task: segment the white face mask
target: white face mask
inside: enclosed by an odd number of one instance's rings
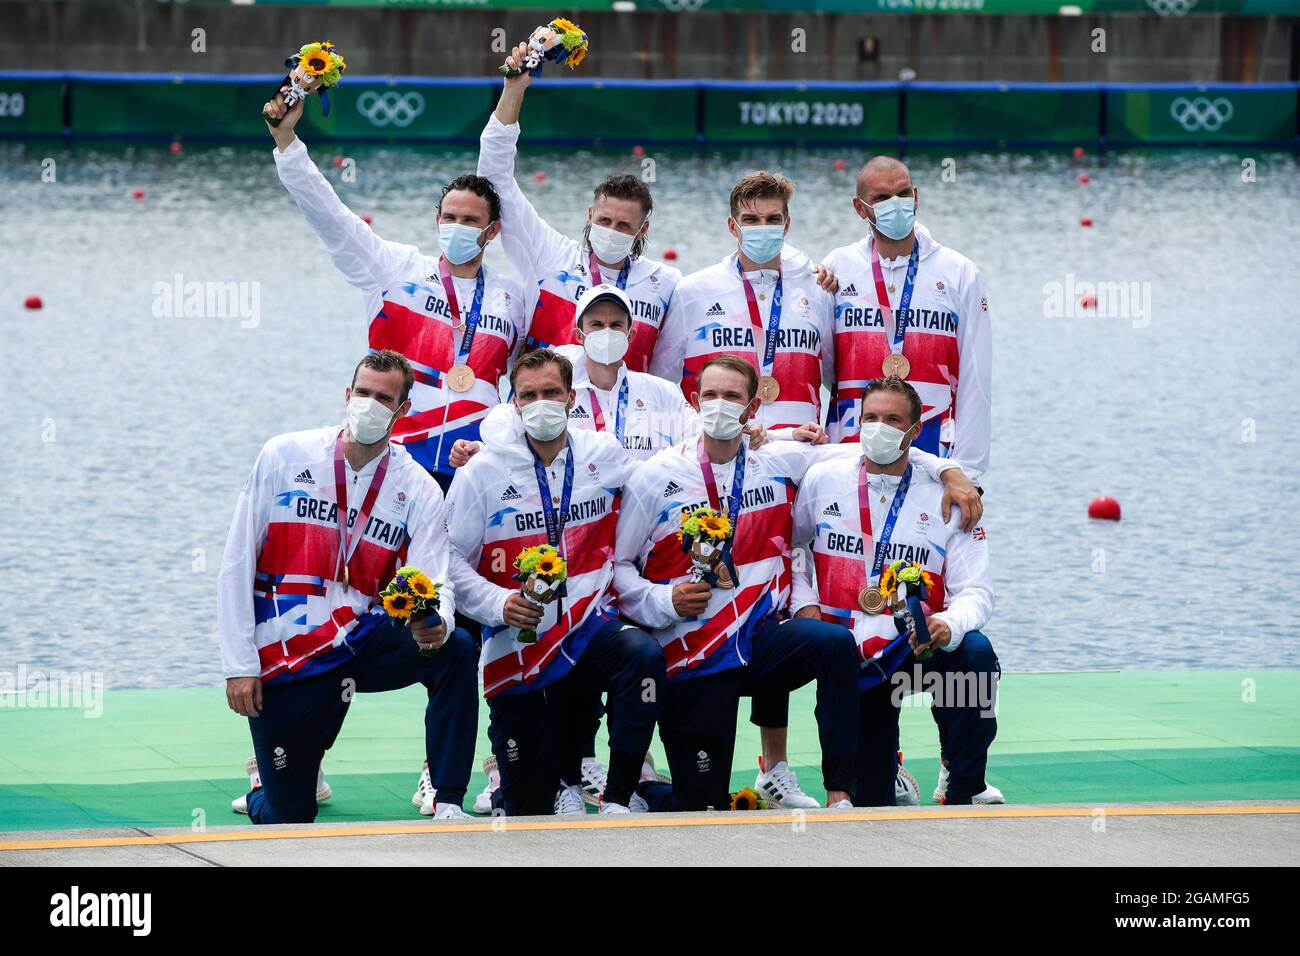
[[[870,460],[879,465],[889,465],[896,461],[903,454],[902,441],[907,433],[882,422],[877,421],[864,423],[861,428],[860,439],[865,454]]]
[[[353,396],[348,403],[346,413],[348,427],[357,441],[366,445],[373,444],[385,438],[396,419],[396,412],[388,408],[373,398]]]
[[[620,262],[629,255],[636,237],[591,222],[588,237],[592,251],[600,261],[611,264]]]
[[[597,364],[612,365],[621,361],[627,353],[630,339],[626,333],[615,329],[603,328],[584,333],[583,346],[586,353]]]
[[[566,402],[547,400],[538,400],[521,407],[520,412],[526,434],[539,441],[551,441],[564,432],[568,419],[568,408]]]
[[[707,436],[723,441],[733,439],[739,435],[745,426],[739,420],[749,406],[718,399],[700,402],[699,409],[703,431]]]

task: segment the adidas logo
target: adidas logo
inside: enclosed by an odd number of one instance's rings
[[[832,502],[823,512],[823,516],[842,517],[842,515],[836,503]]]
[[[580,406],[576,406],[571,410],[569,418],[574,419],[584,419],[589,417],[589,416],[586,410]]]
[[[681,493],[683,489],[674,481],[670,480],[663,494],[665,498]]]
[[[511,484],[502,494],[500,498],[501,501],[514,500],[518,500],[522,497],[518,491]]]
[[[296,483],[316,484],[311,474],[309,469],[302,471],[294,480]]]
[[[706,312],[706,316],[726,316],[726,312],[719,303],[715,302],[715,304]]]
[[[839,294],[846,297],[853,296],[857,296],[857,292],[854,284],[850,283],[846,288],[841,289]]]

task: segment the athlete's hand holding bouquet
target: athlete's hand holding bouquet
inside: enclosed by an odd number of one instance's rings
[[[941,619],[930,621],[929,610],[924,602],[933,583],[931,576],[917,563],[908,564],[900,560],[887,566],[881,575],[879,589],[887,605],[892,609],[895,625],[899,634],[910,634],[909,642],[917,659],[924,660],[930,657],[936,649],[944,646],[951,635]]]
[[[568,567],[555,548],[549,545],[540,545],[524,549],[513,563],[517,571],[515,578],[521,582],[520,593],[507,599],[505,614],[506,623],[519,630],[517,640],[521,643],[535,643],[539,637],[536,629],[541,623],[546,605],[564,596]]]
[[[515,78],[525,73],[533,77],[540,76],[544,62],[548,60],[566,65],[572,70],[584,60],[588,47],[588,37],[579,25],[563,18],[556,18],[548,24],[536,28],[527,42],[517,46],[498,71],[507,78]]]
[[[418,568],[407,566],[398,569],[393,580],[380,594],[383,607],[390,617],[409,622],[413,636],[420,647],[421,656],[433,656],[445,641],[447,629],[438,612],[440,584],[433,582]]]
[[[262,116],[271,127],[278,127],[286,115],[313,93],[320,95],[323,115],[328,116],[330,109],[328,90],[337,85],[346,65],[343,57],[329,40],[306,44],[284,61],[289,72],[282,81],[276,97],[265,105]]]

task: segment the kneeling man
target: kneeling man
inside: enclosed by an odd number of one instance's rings
[[[1000,666],[989,641],[981,631],[992,613],[993,597],[985,532],[981,526],[962,532],[958,515],[941,520],[944,486],[916,463],[910,445],[921,429],[922,403],[913,386],[896,377],[868,382],[861,403],[860,454],[824,461],[810,468],[795,499],[794,546],[811,549],[812,561],[796,560],[793,602],[797,618],[828,621],[854,634],[861,660],[855,806],[894,805],[899,708],[905,695],[924,690],[934,692],[933,709],[947,763],[946,804],[1001,803],[1002,795],[984,780],[988,750],[996,734],[995,698]],[[899,626],[882,599],[881,579],[898,560],[923,571],[931,578],[923,607],[931,641],[922,644],[915,631]]]

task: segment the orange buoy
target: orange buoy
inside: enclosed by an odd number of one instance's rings
[[[1087,184],[1091,181],[1089,175],[1085,173],[1081,173],[1078,177],[1079,184]]]
[[[1121,517],[1120,504],[1113,498],[1104,495],[1094,498],[1090,503],[1088,509],[1088,516],[1093,519],[1118,521]]]
[[[668,261],[676,260],[678,257],[676,250],[670,247],[666,249],[663,254],[663,258]]]
[[[1084,149],[1080,146],[1076,146],[1073,151],[1073,155],[1075,159],[1080,159],[1084,157],[1085,153]]]
[[[142,200],[145,196],[145,190],[136,188],[132,193],[132,198],[135,200]]]
[[[1085,294],[1080,300],[1079,304],[1082,309],[1095,309],[1097,304],[1097,299],[1095,295],[1091,294]]]
[[[178,141],[174,141],[170,144],[169,149],[172,154],[180,154],[183,149],[181,142]]]
[[[640,145],[635,145],[632,149],[633,155],[639,157],[644,156],[645,152],[644,148]]]
[[[372,217],[368,214],[364,214],[359,217],[368,225],[372,225]]]
[[[847,168],[847,164],[845,160],[841,159],[837,159],[834,164],[834,168],[838,171],[843,171]]]
[[[337,154],[334,158],[333,163],[335,167],[342,167],[345,161],[345,157]]]
[[[37,295],[29,295],[24,302],[24,308],[31,310],[37,310],[43,308],[43,303],[41,297]]]
[[[546,173],[539,171],[534,174],[534,180],[539,183],[545,182],[546,178]]]
[[[1080,220],[1080,225],[1083,227],[1093,227],[1093,220],[1089,217],[1085,217]]]

